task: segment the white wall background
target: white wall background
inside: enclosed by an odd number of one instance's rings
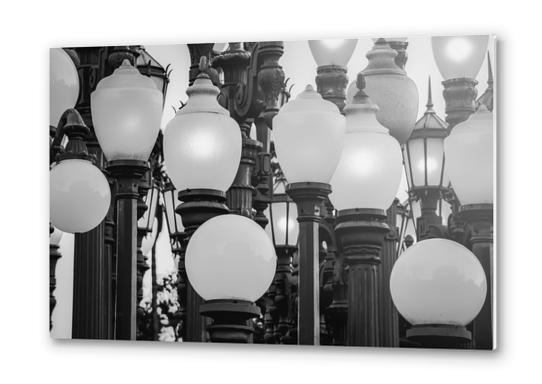
[[[122,381],[145,382],[160,380],[239,382],[239,375],[245,375],[249,381],[271,382],[273,375],[286,374],[291,381],[318,382],[363,378],[373,381],[438,382],[442,383],[511,381],[520,376],[538,378],[538,348],[542,341],[536,325],[542,314],[539,305],[541,259],[535,242],[539,215],[536,211],[540,184],[538,168],[541,135],[535,115],[539,108],[540,78],[537,73],[542,57],[536,41],[539,22],[538,13],[525,2],[507,3],[457,0],[444,5],[433,1],[416,1],[308,3],[276,0],[268,5],[251,1],[159,4],[100,1],[78,5],[71,1],[12,3],[7,7],[2,25],[4,59],[0,65],[4,76],[2,86],[3,144],[6,175],[1,199],[7,207],[2,222],[2,238],[8,246],[3,256],[1,329],[4,357],[3,382],[51,381],[57,383],[85,383]],[[499,93],[498,144],[499,229],[498,350],[492,353],[482,352],[284,347],[232,346],[51,340],[48,331],[48,225],[47,123],[48,119],[48,48],[60,46],[134,44],[167,44],[193,42],[323,38],[385,35],[488,34],[498,35]],[[411,75],[412,57],[406,68]]]

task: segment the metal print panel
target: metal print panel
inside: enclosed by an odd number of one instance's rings
[[[496,347],[493,230],[495,186],[495,38],[488,35],[468,36],[394,37],[136,46],[67,47],[50,49],[50,329],[52,338],[189,342],[492,350]]]

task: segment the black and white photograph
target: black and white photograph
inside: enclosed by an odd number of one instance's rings
[[[260,348],[275,346],[327,346],[326,353],[333,354],[337,347],[364,347],[418,350],[478,350],[490,353],[496,349],[496,250],[493,230],[496,223],[497,62],[495,35],[453,35],[339,38],[308,40],[222,42],[152,45],[66,46],[50,48],[49,232],[50,236],[50,337],[54,339],[132,341],[135,349],[151,343],[258,344]]]

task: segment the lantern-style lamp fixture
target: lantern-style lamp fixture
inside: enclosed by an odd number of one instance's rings
[[[92,117],[97,137],[101,147],[108,161],[125,160],[132,160],[147,161],[156,141],[162,116],[163,100],[162,92],[158,90],[154,81],[147,77],[140,74],[138,70],[133,67],[127,59],[112,75],[102,79],[91,96]]]
[[[319,67],[330,65],[334,65],[346,67],[354,51],[358,41],[357,39],[326,39],[324,40],[309,40],[309,46],[314,59]]]
[[[207,327],[212,342],[247,342],[254,328],[246,326],[246,320],[260,315],[260,310],[254,303],[265,293],[271,284],[275,273],[277,260],[274,248],[270,238],[261,227],[252,220],[239,215],[221,215],[208,220],[195,231],[188,244],[185,262],[188,279],[195,290],[206,302],[200,306],[200,314],[214,319],[214,323]]]
[[[70,57],[63,49],[57,48],[50,49],[50,126],[56,127],[62,115],[66,110],[74,107],[77,101],[79,94],[79,79],[76,66]]]
[[[136,61],[136,66],[141,74],[150,78],[154,81],[158,90],[162,93],[164,102],[166,97],[169,80],[169,75],[171,71],[169,71],[169,65],[165,68],[148,53],[144,46],[140,46],[138,50],[139,54]]]
[[[377,118],[380,124],[389,129],[390,133],[400,144],[404,144],[409,138],[415,123],[418,111],[418,91],[414,82],[407,76],[405,71],[396,65],[395,59],[398,53],[383,39],[379,39],[366,56],[369,61],[367,67],[361,72],[365,77],[367,84],[365,90],[374,104],[378,106]],[[358,92],[354,81],[349,87],[347,93],[347,105],[351,103],[354,95]]]
[[[402,172],[402,157],[400,145],[389,133],[388,129],[379,123],[376,116],[378,108],[364,91],[365,84],[364,75],[358,74],[358,83],[359,91],[354,98],[353,103],[345,107],[346,121],[346,133],[342,155],[331,181],[333,189],[330,199],[335,209],[340,210],[357,208],[387,210],[393,202],[400,184]]]
[[[493,204],[493,175],[494,171],[493,158],[493,114],[488,111],[485,105],[481,105],[478,111],[463,123],[458,124],[444,142],[444,147],[446,159],[446,170],[459,201],[462,205],[471,204]]]
[[[289,183],[312,182],[329,183],[335,169],[340,158],[344,143],[345,125],[345,117],[340,114],[339,110],[333,103],[323,100],[322,96],[313,90],[312,86],[308,85],[305,90],[294,99],[284,105],[274,119],[274,137],[277,156],[285,176]]]
[[[172,252],[177,253],[181,251],[181,238],[184,233],[184,228],[181,216],[174,211],[181,203],[178,198],[178,192],[173,185],[173,184],[168,178],[162,190],[165,209],[166,220],[169,233]]]
[[[201,73],[192,86],[188,88],[187,92],[189,99],[186,105],[178,111],[176,116],[167,124],[164,135],[164,156],[168,169],[168,173],[175,187],[179,191],[190,189],[209,189],[221,191],[227,191],[234,180],[240,162],[242,141],[241,134],[238,124],[229,116],[229,112],[218,104],[217,97],[220,92],[207,75]]]
[[[154,225],[156,215],[156,211],[158,203],[160,192],[160,188],[155,184],[147,193],[143,199],[147,207],[147,209],[143,215],[138,221],[138,227],[146,232],[151,232]]]
[[[419,242],[407,249],[398,259],[393,268],[390,280],[391,295],[396,308],[413,327],[407,331],[407,338],[419,342],[424,346],[442,347],[470,340],[472,335],[465,327],[477,316],[484,302],[487,290],[486,277],[480,263],[474,254],[461,245],[453,241],[444,239],[428,239]]]
[[[299,225],[297,221],[297,206],[293,200],[285,193],[285,188],[287,183],[284,178],[279,178],[274,185],[272,199],[271,203],[265,212],[266,217],[269,217],[271,225],[266,226],[266,231],[272,240],[276,248],[285,247],[296,247],[299,233]]]
[[[478,36],[474,35],[472,36],[439,36],[431,37],[431,42],[434,58],[438,68],[444,80],[463,78],[475,79],[479,71],[484,60],[489,38],[488,34]]]

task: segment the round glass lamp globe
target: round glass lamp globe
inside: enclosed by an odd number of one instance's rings
[[[187,103],[166,126],[164,137],[164,154],[169,176],[178,192],[188,189],[210,189],[225,191],[231,186],[237,172],[241,158],[242,138],[238,124],[230,117],[228,111],[219,105],[216,98],[219,93],[218,88],[214,86],[209,78],[203,77],[197,79],[187,91],[189,98]]]
[[[312,54],[318,66],[331,65],[336,65],[346,67],[352,56],[358,41],[357,39],[326,39],[324,40],[309,40],[309,46]]]
[[[433,55],[438,68],[444,80],[459,78],[476,78],[485,58],[487,48],[489,39],[489,35],[482,35],[480,36],[440,36],[432,37],[431,40]]]
[[[494,172],[493,147],[494,143],[493,130],[493,116],[483,104],[475,114],[471,115],[468,120],[455,126],[449,136],[444,141],[445,161],[446,173],[461,204],[472,204],[493,203],[493,176]]]
[[[119,160],[136,160],[147,161],[156,141],[160,127],[163,107],[163,94],[157,88],[153,80],[140,74],[138,70],[131,66],[128,60],[125,60],[121,67],[117,68],[112,75],[101,80],[91,95],[91,107],[94,126],[99,143],[108,161]]]
[[[194,233],[188,244],[185,263],[188,277],[196,292],[205,300],[223,299],[255,302],[267,291],[274,277],[276,266],[276,256],[273,244],[265,231],[253,221],[242,216],[234,215],[221,215],[207,221]]]
[[[390,280],[390,288],[393,301],[397,309],[405,319],[413,325],[430,324],[440,324],[464,326],[471,322],[478,314],[485,300],[487,288],[486,279],[482,266],[474,254],[461,245],[453,241],[444,239],[428,239],[416,243],[401,254],[393,268]]]
[[[336,105],[323,99],[309,84],[304,91],[298,95],[296,99],[285,104],[273,120],[273,129],[277,156],[285,176],[289,183],[302,182],[314,182],[329,183],[341,156],[344,143],[345,129],[345,117],[341,115]]]
[[[100,170],[88,161],[74,159],[62,161],[51,169],[50,174],[50,221],[56,228],[68,233],[84,233],[98,226],[104,219],[109,209],[111,201],[111,194],[108,181]]]
[[[67,109],[74,107],[77,101],[79,93],[79,77],[74,62],[64,50],[59,48],[54,48],[50,50],[50,125],[57,127],[61,116]]]

